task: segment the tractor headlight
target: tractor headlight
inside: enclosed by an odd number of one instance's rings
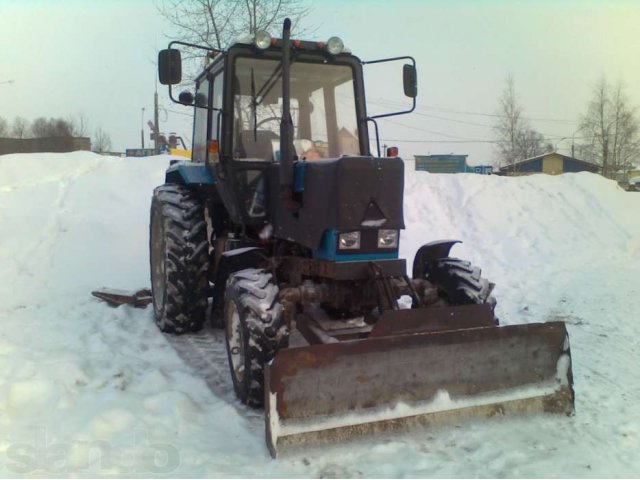
[[[329,38],[326,44],[326,51],[332,55],[336,55],[342,53],[344,49],[344,44],[342,40],[338,37],[333,37]]]
[[[398,245],[398,230],[382,229],[378,231],[378,248],[396,248]]]
[[[265,31],[257,31],[254,36],[254,44],[258,49],[263,50],[267,48],[271,45],[271,37],[269,33]]]
[[[339,236],[338,248],[341,250],[351,250],[360,248],[360,231],[355,231],[353,232],[341,233]]]

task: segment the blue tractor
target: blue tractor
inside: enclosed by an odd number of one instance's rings
[[[408,273],[405,259],[399,258],[400,232],[403,228],[404,163],[392,150],[381,156],[376,118],[367,114],[363,78],[363,64],[402,60],[403,89],[413,106],[401,114],[415,109],[417,89],[416,63],[408,56],[365,62],[349,52],[337,36],[325,42],[292,40],[287,19],[280,39],[260,31],[222,52],[177,41],[159,53],[159,78],[176,102],[194,107],[193,160],[174,162],[166,172],[166,181],[153,192],[150,225],[151,295],[156,323],[163,332],[182,334],[200,329],[209,316],[215,326],[224,328],[231,377],[238,399],[249,406],[264,407],[268,447],[273,455],[284,446],[321,442],[465,415],[527,410],[572,413],[573,395],[568,337],[564,323],[499,326],[494,314],[493,286],[469,262],[449,256],[454,240],[432,241],[419,249]],[[204,49],[211,62],[195,80],[195,91],[173,96],[172,87],[182,82],[181,54],[175,45]],[[377,154],[370,152],[369,125],[376,133]]]

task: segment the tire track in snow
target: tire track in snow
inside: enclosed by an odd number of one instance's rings
[[[165,337],[170,345],[181,359],[192,372],[194,376],[203,380],[214,396],[228,404],[242,417],[249,421],[256,430],[263,430],[264,410],[251,408],[241,403],[236,397],[230,374],[225,342],[225,335],[224,330],[212,327],[208,320],[203,329],[198,332],[179,335],[166,334]]]
[[[77,179],[77,178],[92,172],[104,164],[105,159],[99,158],[92,161],[88,161],[80,167],[76,167],[70,172],[57,172],[51,175],[39,177],[30,176],[25,179],[16,181],[12,183],[0,184],[0,193],[11,192],[22,189],[41,186],[50,183],[62,182],[66,179]]]
[[[191,368],[195,375],[204,380],[213,394],[230,404],[244,409],[236,398],[230,376],[224,335],[224,330],[215,328],[207,321],[203,329],[198,332],[179,335],[166,334],[165,338],[185,364]]]
[[[53,255],[55,247],[59,239],[64,232],[63,223],[63,218],[65,214],[64,208],[71,186],[71,181],[64,181],[59,183],[56,197],[49,208],[50,214],[46,222],[34,237],[34,240],[26,245],[24,251],[16,258],[17,272],[20,277],[28,277],[31,281],[30,285],[33,290],[37,290],[42,287],[46,286],[47,280],[46,267],[51,265],[53,261]]]
[[[65,221],[68,216],[68,199],[73,186],[83,177],[92,173],[100,167],[103,163],[95,162],[84,168],[80,168],[67,176],[54,176],[31,182],[21,182],[11,190],[19,188],[37,187],[57,181],[55,198],[51,203],[34,205],[34,208],[44,208],[48,213],[46,219],[42,225],[32,225],[31,241],[26,243],[21,250],[8,259],[16,266],[10,269],[17,273],[18,278],[14,278],[14,295],[11,303],[4,304],[0,314],[4,315],[23,307],[26,302],[31,302],[36,295],[46,293],[51,281],[48,271],[56,259],[55,250],[60,240],[66,232]]]
[[[574,434],[580,436],[580,445],[594,451],[619,451],[619,458],[611,458],[612,464],[624,463],[632,467],[633,461],[629,456],[634,446],[640,445],[640,408],[636,400],[640,395],[640,388],[637,383],[627,381],[636,376],[635,368],[639,352],[640,325],[628,320],[634,316],[632,299],[637,298],[638,291],[634,283],[621,281],[624,275],[617,274],[614,278],[609,273],[613,269],[629,272],[628,279],[637,271],[633,263],[628,261],[610,262],[601,260],[575,268],[559,287],[566,291],[581,293],[562,300],[549,319],[563,320],[567,323],[571,342],[576,408]]]

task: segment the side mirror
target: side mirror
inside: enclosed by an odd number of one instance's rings
[[[160,83],[164,85],[175,85],[181,83],[181,55],[179,50],[175,49],[164,49],[159,52],[158,57],[158,70]]]
[[[413,98],[417,98],[417,73],[415,68],[413,65],[405,64],[403,67],[403,80],[404,94],[408,97]]]

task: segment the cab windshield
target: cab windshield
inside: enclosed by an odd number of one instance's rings
[[[290,106],[294,129],[294,144],[298,158],[310,160],[360,154],[352,68],[350,66],[295,62],[290,64]],[[280,61],[254,58],[237,58],[235,67],[234,98],[233,157],[240,158],[278,160],[279,150],[280,122],[282,109],[282,70]]]

